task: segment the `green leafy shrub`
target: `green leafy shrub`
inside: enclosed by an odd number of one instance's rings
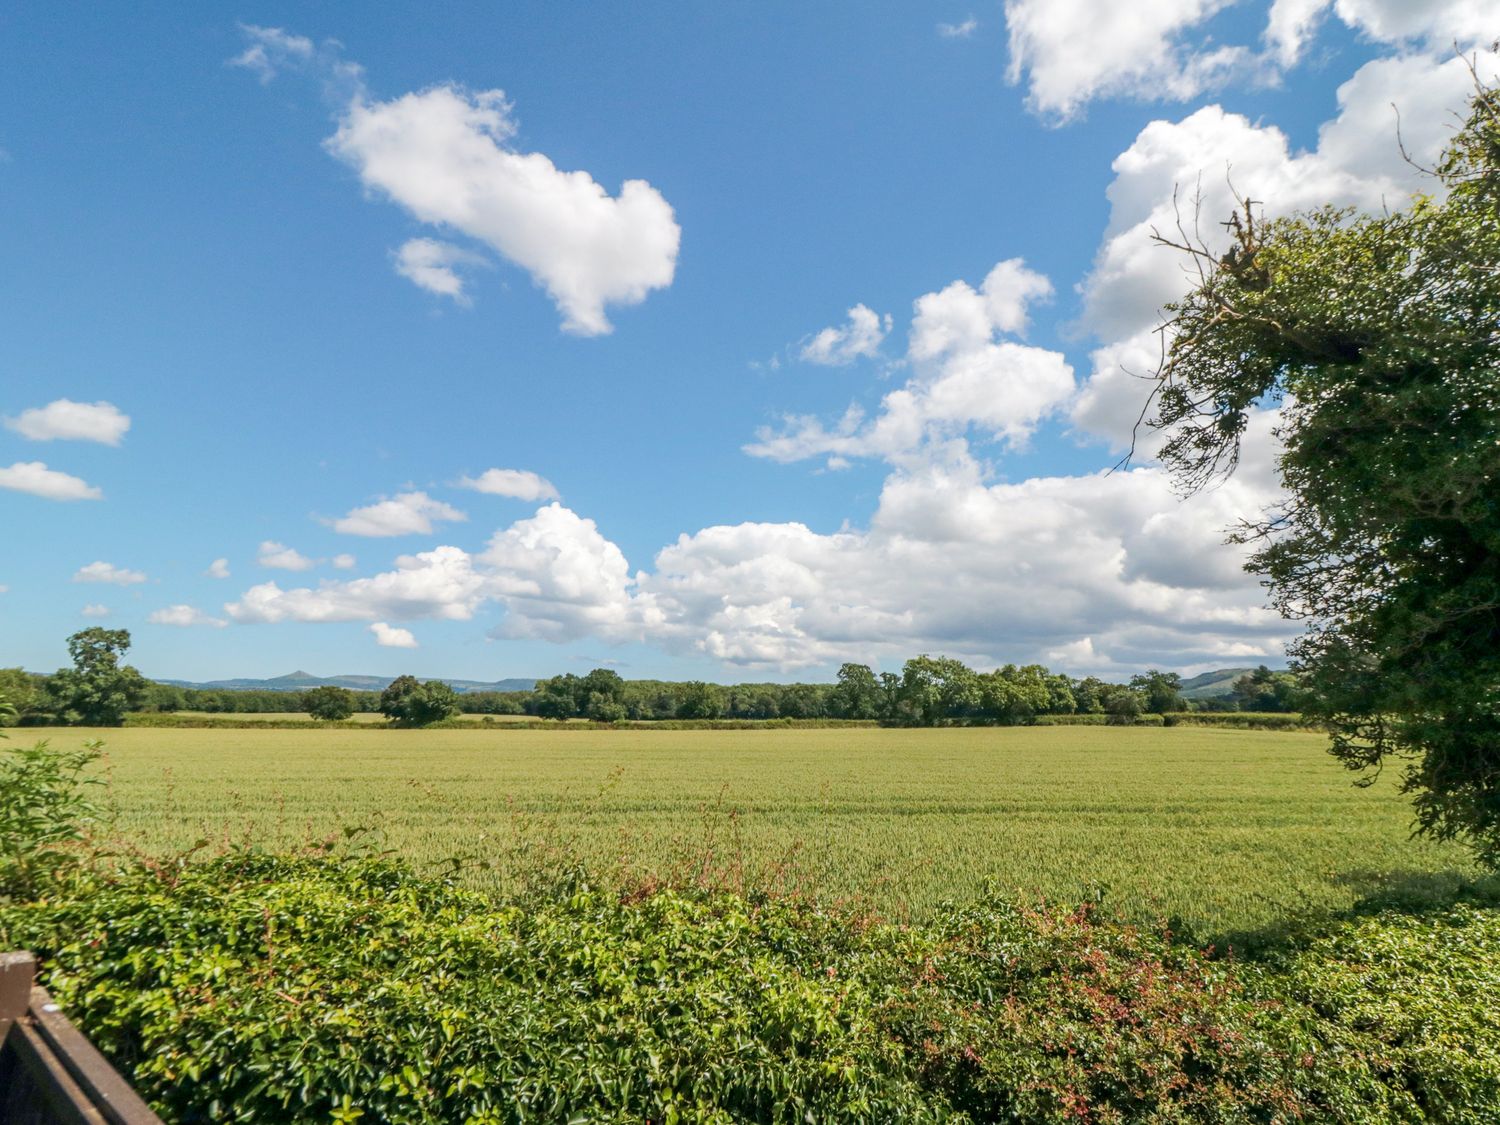
[[[1172,712],[1162,716],[1167,726],[1207,726],[1237,729],[1277,730],[1317,730],[1322,729],[1317,723],[1303,718],[1299,713],[1283,712]]]
[[[355,713],[355,698],[352,691],[333,685],[322,685],[302,693],[300,700],[301,708],[314,719],[328,721],[341,721],[349,719]]]
[[[895,974],[888,977],[881,1021],[916,1062],[924,1084],[973,1121],[1230,1122],[1289,1120],[1300,1114],[1299,1070],[1274,1007],[1245,995],[1230,963],[1213,961],[1172,941],[1170,935],[1101,920],[1088,905],[1070,911],[993,898],[943,913],[933,927],[905,935]]]
[[[933,924],[905,928],[791,899],[651,888],[624,895],[591,887],[582,875],[514,899],[498,902],[384,861],[231,854],[208,862],[138,865],[113,875],[78,872],[36,901],[0,908],[0,944],[30,946],[45,956],[46,982],[65,1007],[168,1119],[183,1121],[549,1122],[553,1121],[848,1122],[1489,1122],[1500,1118],[1500,914],[1468,905],[1425,916],[1387,913],[1336,923],[1254,965],[1210,957],[1164,932],[1124,926],[1091,910],[1049,907],[993,896],[943,912]]]
[[[1120,715],[1100,713],[1077,713],[1075,714],[1061,714],[1037,715],[1033,721],[1033,725],[1042,726],[1091,726],[1114,725],[1156,726],[1166,725],[1165,720],[1167,716],[1150,713],[1139,713],[1122,721]]]
[[[69,846],[82,838],[84,828],[97,812],[82,788],[88,767],[100,756],[97,743],[76,751],[58,751],[41,742],[30,747],[0,747],[0,899],[22,897],[35,892],[77,859],[77,851]]]
[[[1422,914],[1389,909],[1347,921],[1296,944],[1292,951],[1273,958],[1255,987],[1305,1015],[1316,1030],[1316,1047],[1327,1057],[1359,1060],[1359,1068],[1345,1068],[1344,1080],[1317,1091],[1344,1122],[1437,1122],[1482,1125],[1500,1120],[1500,911],[1461,902]]]
[[[580,884],[551,900],[500,905],[379,861],[290,860],[246,855],[154,873],[145,870],[69,897],[0,913],[5,940],[44,951],[53,994],[170,1120],[325,1121],[341,1109],[378,1122],[763,1121],[946,1120],[954,1115],[927,1099],[869,1017],[873,1007],[859,985],[822,965],[847,939],[834,918],[786,904],[657,893],[628,903]]]

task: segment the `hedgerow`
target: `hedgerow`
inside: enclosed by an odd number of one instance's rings
[[[1500,1118],[1500,916],[1463,904],[1431,916],[1389,914],[1337,922],[1253,965],[1207,954],[1167,932],[1124,925],[1097,912],[988,896],[912,928],[791,898],[657,887],[626,894],[593,886],[580,871],[521,896],[499,902],[381,859],[284,857],[239,852],[203,862],[135,863],[120,871],[71,875],[43,898],[0,908],[0,944],[37,949],[55,997],[169,1121],[556,1122],[1279,1122],[1492,1121]]]

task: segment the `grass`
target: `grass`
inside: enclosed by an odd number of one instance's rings
[[[271,723],[294,721],[299,722],[313,722],[312,716],[306,712],[214,712],[183,710],[169,713],[185,722],[204,720],[218,722]],[[532,717],[524,715],[504,715],[486,716],[478,714],[462,714],[454,717],[460,721],[470,721],[480,725],[487,716],[495,722],[522,722],[531,721]],[[383,726],[388,724],[387,718],[379,712],[356,712],[348,721]]]
[[[864,896],[886,914],[926,917],[945,899],[971,897],[986,881],[1072,900],[1100,889],[1113,907],[1133,917],[1180,917],[1207,934],[1254,928],[1303,910],[1342,909],[1375,886],[1408,875],[1441,880],[1473,873],[1460,849],[1408,841],[1409,807],[1389,779],[1363,790],[1324,753],[1320,734],[1234,730],[1061,727],[933,730],[649,731],[435,731],[133,729],[51,733],[59,747],[77,736],[103,738],[118,831],[151,849],[187,846],[200,839],[280,845],[350,826],[377,826],[379,843],[426,867],[457,858],[470,886],[507,887],[525,862],[557,862],[562,851],[602,871],[689,870],[709,854],[720,877],[762,882],[771,873],[822,897]]]

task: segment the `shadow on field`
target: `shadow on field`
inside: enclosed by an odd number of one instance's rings
[[[1354,869],[1333,875],[1332,883],[1349,889],[1358,897],[1346,911],[1309,907],[1288,909],[1283,917],[1266,926],[1254,929],[1229,931],[1218,934],[1201,943],[1238,956],[1254,958],[1293,948],[1345,921],[1377,914],[1402,914],[1417,917],[1439,914],[1460,903],[1483,907],[1500,907],[1500,873],[1477,876],[1471,872],[1452,868],[1434,871],[1411,869]]]

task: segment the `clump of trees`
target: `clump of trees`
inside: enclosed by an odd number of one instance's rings
[[[424,726],[449,718],[458,713],[458,697],[453,688],[444,681],[432,680],[421,682],[411,675],[403,675],[395,679],[380,695],[379,709],[391,722],[412,726]]]
[[[1299,677],[1295,673],[1284,671],[1273,671],[1263,664],[1235,681],[1230,699],[1240,710],[1259,712],[1292,712],[1301,710],[1305,693]]]
[[[349,718],[355,713],[355,701],[353,692],[335,685],[324,685],[301,693],[300,706],[313,718],[330,721],[341,721]]]

